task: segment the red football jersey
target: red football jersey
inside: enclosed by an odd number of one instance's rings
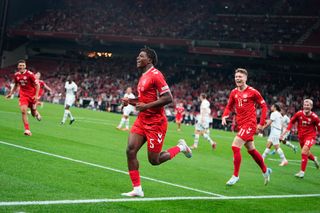
[[[160,71],[153,67],[152,67],[141,76],[138,83],[138,102],[149,103],[158,100],[159,96],[165,93],[170,92],[170,90],[167,84],[163,75]],[[156,108],[151,108],[146,110],[139,113],[139,118],[145,123],[161,122],[165,116],[164,107],[154,107]]]
[[[177,117],[182,117],[183,114],[185,110],[184,107],[178,106],[175,108],[176,116]]]
[[[287,129],[289,132],[293,125],[293,124],[297,122],[298,124],[297,128],[298,130],[298,137],[301,138],[306,137],[304,136],[316,137],[317,132],[317,128],[319,131],[320,127],[320,120],[318,116],[313,112],[310,113],[310,115],[305,115],[303,111],[301,110],[300,110],[291,118]]]
[[[261,95],[257,90],[252,87],[248,86],[245,90],[241,91],[236,88],[232,90],[229,96],[228,104],[227,105],[223,114],[223,117],[228,116],[233,109],[235,109],[236,117],[236,122],[240,128],[243,124],[253,125],[257,125],[256,110],[256,104],[260,104],[261,110],[260,125],[264,125],[267,114],[267,106],[264,100]]]
[[[43,95],[44,91],[44,86],[45,84],[43,80],[39,80],[40,89],[39,92],[38,96],[41,97]]]
[[[20,92],[19,90],[20,97],[31,97],[35,96],[36,90],[36,86],[38,83],[37,78],[36,80],[35,76],[31,71],[27,70],[24,73],[16,72],[14,76],[14,80],[16,84],[20,86]]]

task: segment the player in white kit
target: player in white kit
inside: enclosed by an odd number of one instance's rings
[[[271,108],[272,114],[271,112],[270,118],[267,122],[265,126],[265,128],[271,125],[271,130],[268,139],[267,145],[265,150],[262,156],[264,160],[268,154],[269,154],[271,146],[273,145],[276,151],[279,155],[281,159],[281,164],[280,162],[279,166],[284,166],[288,164],[288,162],[284,154],[282,149],[280,147],[280,139],[279,141],[282,131],[282,123],[283,118],[281,114],[281,110],[280,105],[276,103],[271,106]]]
[[[207,97],[206,94],[202,93],[200,95],[201,104],[200,107],[200,113],[197,117],[197,122],[195,126],[194,144],[189,148],[195,149],[198,147],[199,139],[200,135],[204,135],[203,136],[211,145],[214,150],[216,147],[216,142],[213,141],[210,136],[209,125],[211,119],[210,118],[211,109],[210,108],[210,102],[205,98]]]
[[[65,107],[63,119],[62,118],[61,124],[64,124],[68,116],[70,119],[70,124],[69,122],[70,126],[75,120],[71,113],[70,108],[75,102],[76,98],[76,94],[78,87],[74,81],[72,81],[70,76],[68,76],[67,81],[65,84],[66,95],[64,107]]]
[[[118,126],[117,125],[117,129],[127,131],[129,130],[129,116],[134,110],[134,106],[129,104],[127,106],[123,107],[123,115]],[[135,99],[135,95],[132,92],[132,88],[130,87],[128,87],[124,96],[124,98],[133,99]],[[125,125],[125,128],[122,129],[122,126]]]

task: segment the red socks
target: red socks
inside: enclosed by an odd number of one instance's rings
[[[315,159],[314,157],[313,154],[309,154],[308,159],[312,160],[313,162]]]
[[[171,153],[170,154],[170,159],[174,158],[180,151],[180,148],[178,146],[174,146],[176,147],[173,147],[167,150],[167,152]]]
[[[304,154],[302,154],[301,168],[301,172],[302,170],[303,172],[307,169],[306,168],[308,161],[308,155]]]
[[[24,123],[24,126],[25,130],[30,130],[29,127],[29,123]]]
[[[239,172],[242,158],[240,150],[240,148],[233,146],[232,147],[234,159],[233,161],[234,165],[234,171],[233,175],[237,177],[239,176]]]
[[[138,170],[133,170],[129,171],[130,178],[132,182],[133,186],[134,187],[139,186],[141,185],[140,181],[140,177],[139,172]]]
[[[267,169],[263,159],[260,153],[255,149],[249,151],[248,152],[253,158],[260,167],[263,173],[265,173]]]

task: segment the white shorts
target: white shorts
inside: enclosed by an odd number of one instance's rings
[[[271,131],[268,138],[268,141],[272,142],[273,145],[278,145],[280,143],[279,138],[280,140],[281,130],[276,129],[272,128],[271,127]]]
[[[208,129],[209,127],[209,122],[205,122],[203,123],[198,122],[195,126],[195,129],[198,131],[203,131]]]
[[[72,107],[75,101],[75,97],[66,97],[65,101],[65,105],[64,103],[65,107],[67,105],[71,107],[71,105]]]
[[[123,108],[123,115],[127,116],[131,115],[129,114],[132,113],[134,109],[134,107],[130,105],[129,105]]]

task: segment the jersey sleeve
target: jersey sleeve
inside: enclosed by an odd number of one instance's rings
[[[259,124],[263,126],[265,123],[265,122],[267,115],[267,106],[265,101],[261,95],[257,90],[255,90],[256,102],[260,105],[261,111],[260,122]]]
[[[77,92],[78,88],[78,87],[74,82],[74,92]]]
[[[232,91],[229,96],[229,99],[226,107],[222,116],[222,117],[229,116],[229,115],[232,111],[235,103],[234,96],[234,95],[233,91]]]
[[[160,96],[161,95],[165,93],[170,92],[169,86],[168,85],[163,75],[159,72],[156,74],[154,74],[154,83],[157,90]]]
[[[290,131],[293,125],[297,120],[299,115],[299,112],[298,112],[293,116],[291,117],[293,118],[291,118],[287,128],[287,131]]]
[[[274,121],[275,119],[275,113],[271,113],[270,118],[271,121]]]

